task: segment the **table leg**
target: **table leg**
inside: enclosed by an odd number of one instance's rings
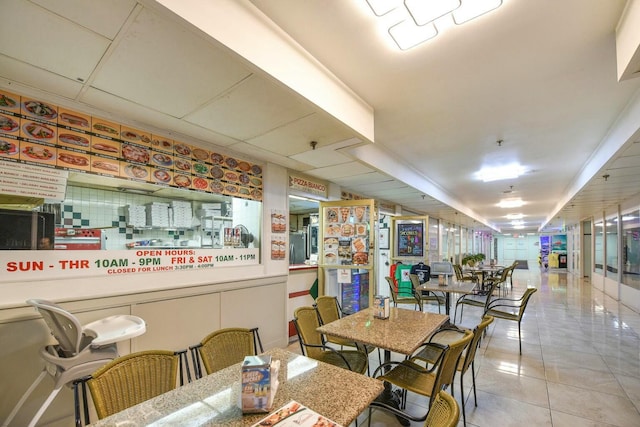
[[[450,292],[445,292],[445,309],[446,315],[450,316]]]
[[[382,393],[375,399],[378,401],[384,403],[397,409],[400,409],[401,403],[400,390],[393,390],[392,385],[385,381],[384,384],[384,389]],[[402,426],[410,426],[410,421],[407,419],[396,415],[396,417]],[[384,349],[384,363],[389,362],[391,357],[391,351]],[[385,372],[389,370],[391,368],[386,368]]]

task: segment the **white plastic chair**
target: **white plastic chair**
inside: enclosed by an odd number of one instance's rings
[[[132,338],[143,334],[146,330],[145,322],[139,317],[128,315],[114,315],[82,326],[75,316],[50,301],[38,299],[28,299],[27,304],[34,306],[42,316],[58,344],[44,346],[39,352],[45,363],[44,369],[21,398],[1,427],[7,427],[30,395],[48,373],[54,378],[54,388],[27,426],[34,427],[37,422],[65,384],[71,383],[88,375],[117,357],[117,342]],[[74,389],[76,425],[79,425],[79,407],[77,391]]]

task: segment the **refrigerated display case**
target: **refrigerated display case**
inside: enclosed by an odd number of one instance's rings
[[[370,284],[369,277],[369,270],[351,270],[351,283],[341,283],[341,305],[342,309],[345,314],[352,314],[361,310],[369,307],[369,288]]]

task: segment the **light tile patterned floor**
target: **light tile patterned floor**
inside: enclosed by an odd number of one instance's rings
[[[538,288],[526,310],[522,326],[522,357],[518,353],[517,323],[498,319],[490,326],[476,357],[476,380],[479,406],[474,407],[471,385],[471,370],[464,377],[467,418],[467,426],[489,427],[504,426],[640,426],[640,315],[593,288],[589,283],[570,274],[557,271],[542,272],[533,268],[529,270],[514,270],[514,288],[507,297],[520,296],[526,287]],[[371,425],[375,427],[401,425],[395,418],[379,410],[374,410]],[[426,398],[409,393],[408,410],[416,414],[424,413],[428,405]],[[462,326],[473,327],[480,317],[481,309],[466,307]],[[460,404],[459,378],[455,379],[455,396]],[[359,418],[359,425],[367,425],[367,410]],[[300,352],[298,342],[290,344],[289,350]],[[377,365],[377,352],[371,355],[371,364]],[[396,360],[402,360],[402,355],[396,355]],[[427,310],[437,311],[434,305]]]

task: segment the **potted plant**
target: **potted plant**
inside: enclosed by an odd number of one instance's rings
[[[475,254],[470,254],[463,257],[461,261],[463,265],[467,265],[472,268],[474,267],[476,263],[479,263],[485,260],[486,256],[482,253],[477,253]]]

